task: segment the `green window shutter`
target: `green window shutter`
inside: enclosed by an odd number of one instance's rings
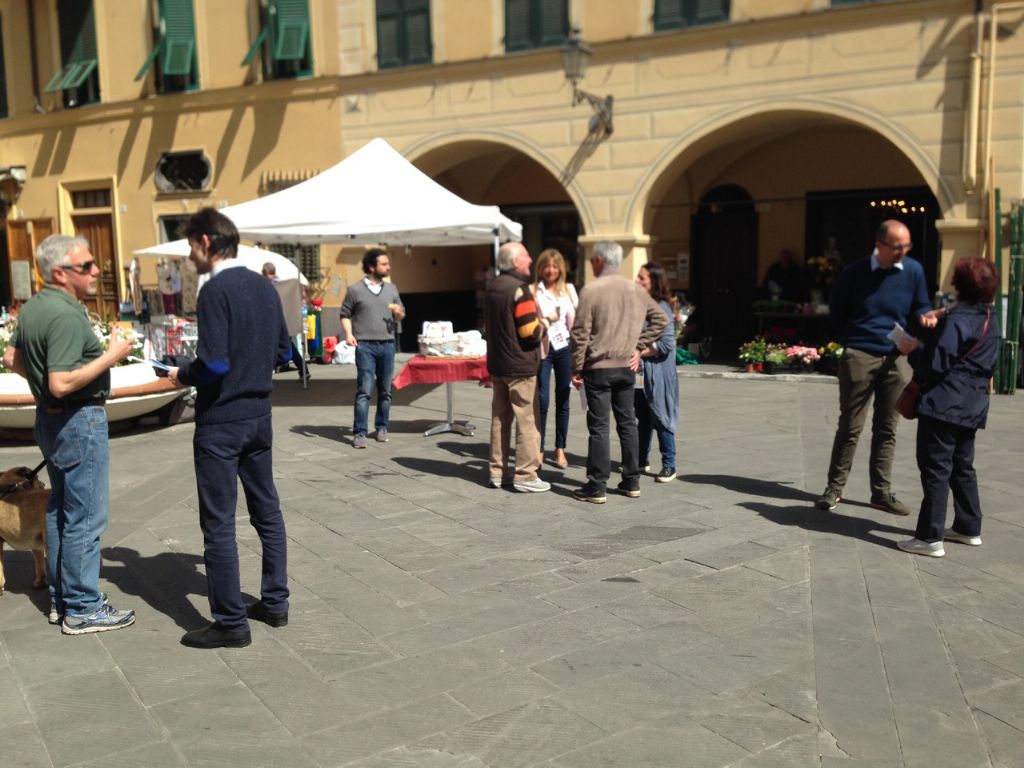
[[[690,23],[696,25],[725,21],[729,21],[730,11],[730,4],[728,0],[693,0],[693,5],[692,12],[690,16]]]
[[[97,68],[97,52],[93,4],[92,0],[59,0],[57,6],[62,66],[45,88],[44,92],[55,92],[82,86]]]
[[[539,21],[539,36],[536,40],[537,47],[545,47],[559,45],[566,40],[568,33],[568,15],[567,0],[541,0],[538,9],[535,5],[535,14]]]
[[[160,39],[153,48],[153,49],[147,57],[134,79],[136,81],[141,80],[147,73],[160,54],[163,48],[164,39],[161,35]]]
[[[682,27],[728,21],[730,17],[730,0],[656,0],[654,19],[654,30],[662,30],[673,29]]]
[[[377,0],[377,46],[378,68],[383,69],[417,64],[428,63],[432,60],[432,50],[430,32],[430,0]]]
[[[683,8],[683,0],[656,0],[655,6],[654,23],[654,28],[657,30],[674,28],[685,25],[685,16]]]
[[[58,86],[59,90],[64,90],[81,87],[88,79],[97,68],[97,62],[95,58],[90,60],[80,61],[68,68],[67,73]]]
[[[163,75],[188,77],[192,72],[195,53],[195,32],[192,0],[160,0],[159,4],[161,13],[162,43],[161,71]]]
[[[377,46],[378,68],[383,69],[401,66],[403,63],[400,39],[401,9],[399,0],[377,0]]]
[[[505,45],[506,51],[512,51],[527,50],[533,47],[531,32],[531,0],[506,0],[505,7]]]
[[[274,34],[273,58],[278,61],[287,60],[302,60],[305,56],[309,38],[310,26],[307,0],[277,0],[271,7],[274,14],[273,24]]]
[[[258,54],[268,34],[268,28],[264,25],[260,30],[259,34],[246,55],[241,62],[243,66],[249,66]]]
[[[430,32],[430,6],[428,0],[404,0],[404,17],[405,63],[409,65],[428,63],[432,60],[432,56]]]

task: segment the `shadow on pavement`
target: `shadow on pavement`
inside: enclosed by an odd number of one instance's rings
[[[102,549],[103,561],[101,577],[116,585],[124,595],[139,597],[153,609],[167,615],[186,631],[206,626],[210,621],[200,613],[188,599],[188,595],[199,595],[206,597],[208,593],[206,577],[197,567],[204,561],[201,555],[173,552],[164,552],[151,557],[141,557],[137,551],[124,547],[114,547]],[[250,597],[243,595],[248,603],[254,600]],[[109,565],[110,560],[122,565]]]
[[[743,495],[764,497],[783,500],[806,501],[814,501],[818,495],[793,487],[787,483],[740,476],[726,475],[717,475],[681,474],[678,479],[688,483],[716,485]]]
[[[880,523],[875,520],[838,514],[834,511],[829,512],[806,506],[775,506],[759,502],[745,502],[738,505],[751,510],[778,525],[795,526],[811,531],[842,535],[890,548],[895,546],[894,542],[876,534],[880,532],[908,535],[908,529]]]
[[[472,482],[486,481],[487,475],[487,464],[479,461],[457,462],[451,462],[402,456],[391,458],[395,463],[407,469],[426,475],[457,478]]]

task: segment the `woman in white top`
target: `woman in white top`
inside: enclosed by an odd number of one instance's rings
[[[572,370],[569,339],[578,299],[574,286],[566,281],[566,263],[560,252],[554,249],[546,249],[537,256],[536,274],[538,279],[535,290],[538,312],[549,323],[546,347],[547,351],[541,362],[538,378],[540,417],[539,421],[541,457],[543,463],[545,430],[550,399],[550,374],[554,369],[555,379],[555,465],[563,468],[569,466],[565,451],[568,428]]]

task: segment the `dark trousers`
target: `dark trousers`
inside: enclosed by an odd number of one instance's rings
[[[236,529],[237,483],[241,480],[251,523],[259,536],[262,549],[261,598],[272,613],[288,611],[287,550],[285,527],[272,472],[272,421],[269,415],[229,423],[197,424],[193,443],[201,528],[204,536],[204,557],[207,574],[209,601],[213,618],[223,626],[234,629],[247,627],[245,607],[241,593]]]
[[[840,492],[846,485],[861,432],[865,423],[869,404],[874,399],[869,473],[872,497],[891,492],[891,473],[895,452],[896,433],[899,417],[894,405],[909,378],[908,365],[899,354],[877,355],[848,347],[841,358],[838,371],[840,407],[839,421],[834,439],[828,476],[828,486]]]
[[[915,535],[918,539],[928,541],[943,540],[949,493],[952,489],[954,504],[953,530],[968,536],[979,536],[981,531],[981,508],[976,473],[973,465],[976,429],[952,424],[921,415],[918,424],[916,448],[917,461],[921,476],[923,496]]]
[[[623,480],[639,478],[638,461],[638,436],[634,408],[635,373],[627,368],[602,368],[586,370],[583,375],[587,405],[587,421],[589,433],[587,468],[588,480],[600,490],[605,490],[610,473],[610,413],[614,415],[621,448],[621,467]]]
[[[539,422],[540,442],[540,449],[543,453],[551,389],[551,374],[554,370],[555,388],[555,448],[566,449],[570,408],[572,367],[570,346],[557,350],[552,350],[541,362],[538,379],[538,389],[540,416]]]

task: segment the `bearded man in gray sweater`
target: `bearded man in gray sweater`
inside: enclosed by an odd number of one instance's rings
[[[349,286],[340,311],[341,320],[346,342],[356,348],[357,388],[354,408],[353,447],[362,449],[367,447],[368,420],[370,401],[374,387],[377,393],[375,424],[377,442],[387,442],[395,350],[395,333],[397,325],[406,315],[396,286],[384,280],[390,275],[390,259],[384,250],[375,248],[367,251],[362,260],[364,279]]]

